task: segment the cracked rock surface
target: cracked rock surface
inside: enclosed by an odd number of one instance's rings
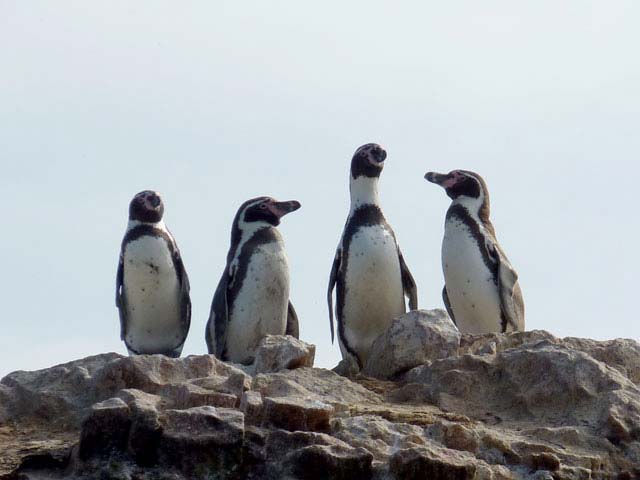
[[[172,359],[158,355],[126,357],[111,352],[32,372],[17,371],[0,381],[0,478],[15,479],[237,479],[595,479],[640,478],[640,346],[633,340],[596,341],[576,338],[559,339],[544,331],[457,337],[438,311],[400,316],[393,338],[411,338],[407,352],[399,352],[390,336],[377,342],[381,358],[398,359],[398,368],[381,363],[365,373],[347,378],[331,371],[312,367],[314,347],[287,337],[271,337],[262,344],[260,368],[228,364],[208,355]],[[428,347],[428,338],[439,338],[431,352],[409,351]]]

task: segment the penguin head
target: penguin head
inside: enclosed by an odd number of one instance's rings
[[[448,196],[454,200],[462,196],[477,199],[486,195],[486,185],[481,176],[474,172],[463,170],[454,170],[446,174],[442,174],[434,172],[426,172],[425,179],[430,182],[434,183],[444,188]]]
[[[164,210],[163,202],[160,196],[157,192],[150,190],[146,190],[136,194],[131,201],[129,207],[129,220],[135,220],[148,223],[156,223],[161,221],[163,216]]]
[[[363,176],[373,178],[378,178],[383,168],[387,153],[380,145],[374,143],[370,143],[360,146],[355,152],[352,158],[351,167],[351,175],[353,179]]]
[[[252,229],[258,226],[279,226],[281,218],[287,214],[299,209],[301,205],[298,201],[293,200],[280,202],[270,197],[258,197],[247,201],[242,204],[237,213],[234,223],[240,230],[248,229]]]
[[[443,174],[434,172],[426,172],[425,179],[430,182],[434,183],[444,188],[448,196],[455,202],[463,204],[472,209],[477,211],[481,218],[488,220],[490,211],[488,190],[484,180],[480,175],[474,172],[463,170],[453,170],[447,174]]]

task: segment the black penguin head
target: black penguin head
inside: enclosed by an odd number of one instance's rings
[[[387,155],[385,150],[379,145],[374,143],[370,143],[362,146],[357,149],[353,156],[351,164],[351,175],[353,179],[363,176],[373,178],[379,177],[384,165],[385,160]]]
[[[489,222],[490,206],[489,193],[484,179],[478,174],[474,172],[463,170],[454,170],[446,174],[442,174],[434,172],[429,172],[425,174],[425,179],[444,188],[448,196],[453,200],[462,204],[469,209],[477,212],[482,221]]]
[[[241,230],[257,225],[264,224],[264,226],[278,226],[282,217],[289,213],[299,209],[301,205],[298,201],[293,200],[280,202],[270,197],[259,197],[243,202],[238,211],[234,223]]]
[[[156,191],[146,190],[135,195],[131,201],[129,207],[129,220],[135,220],[148,223],[156,223],[162,220],[164,210],[164,206],[161,197]]]
[[[444,188],[448,196],[454,200],[462,196],[474,199],[479,199],[487,196],[487,191],[486,184],[480,175],[474,172],[463,170],[454,170],[446,174],[442,174],[434,172],[429,172],[425,174],[425,179],[430,182],[437,184]]]

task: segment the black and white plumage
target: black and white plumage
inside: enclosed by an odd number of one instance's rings
[[[428,172],[424,177],[429,181],[443,187],[452,201],[446,215],[444,237],[442,247],[442,262],[445,279],[443,298],[447,310],[461,332],[477,334],[495,332],[524,331],[524,304],[517,274],[497,241],[494,228],[489,218],[490,212],[489,193],[485,182],[478,173],[462,170],[454,170],[447,174]]]
[[[378,182],[386,157],[385,149],[376,144],[366,144],[357,149],[351,161],[350,186],[351,204],[349,214],[336,253],[330,275],[327,297],[330,319],[332,342],[334,338],[333,311],[333,289],[336,288],[336,310],[338,337],[343,358],[353,358],[361,368],[366,363],[373,341],[389,327],[393,319],[406,311],[404,296],[408,297],[410,310],[417,309],[417,290],[415,282],[405,262],[396,240],[395,234],[383,214],[378,195]]]
[[[283,239],[277,228],[283,216],[300,208],[300,203],[296,201],[279,202],[269,197],[259,197],[243,202],[233,221],[230,246],[224,271],[214,294],[205,335],[209,353],[214,354],[222,360],[246,364],[254,360],[256,349],[261,339],[268,334],[279,335],[287,334],[298,338],[299,332],[297,315],[289,299],[289,269]]]
[[[190,286],[181,255],[174,238],[163,222],[164,205],[158,193],[151,191],[143,191],[134,196],[129,207],[129,222],[121,246],[116,283],[116,305],[119,310],[121,329],[121,338],[125,343],[129,354],[162,354],[172,357],[179,357],[189,330],[191,317]]]

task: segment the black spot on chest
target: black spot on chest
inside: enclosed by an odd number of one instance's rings
[[[170,254],[174,269],[178,277],[178,281],[183,282],[182,274],[183,270],[181,262],[180,253],[174,240],[166,231],[156,228],[152,225],[140,225],[127,232],[121,244],[121,252],[125,251],[126,245],[139,239],[146,236],[163,240]],[[150,260],[143,263],[150,269],[149,273],[156,275],[160,272],[160,267]],[[128,263],[133,264],[133,260],[129,258]]]

